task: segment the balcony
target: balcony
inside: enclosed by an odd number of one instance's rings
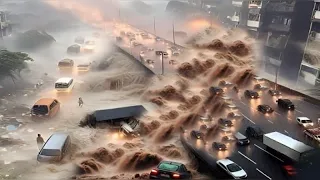
[[[279,35],[281,36],[270,36],[265,43],[266,46],[277,49],[284,49],[286,44],[287,39],[288,41],[287,36],[283,35]]]
[[[289,32],[290,30],[290,26],[289,25],[279,24],[270,24],[268,27],[270,30],[282,32]]]
[[[316,10],[318,11],[315,11],[314,18],[320,20],[320,10]]]
[[[239,1],[233,0],[232,3],[233,6],[241,7],[243,2],[244,1],[238,0]]]
[[[247,26],[250,27],[259,28],[260,24],[261,24],[260,21],[248,20],[247,22]]]
[[[276,12],[282,12],[284,13],[289,12],[293,12],[294,10],[295,3],[288,4],[284,2],[270,2],[266,5],[266,9],[267,11]]]
[[[248,7],[249,8],[259,8],[259,10],[262,6],[262,1],[250,1]]]

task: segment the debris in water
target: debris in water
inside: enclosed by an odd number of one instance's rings
[[[162,115],[159,117],[161,120],[165,120],[176,119],[179,115],[178,111],[174,110],[171,111],[167,114]]]
[[[234,42],[232,43],[234,44],[230,45],[229,50],[234,54],[238,56],[247,56],[249,53],[249,49],[242,41],[238,40]]]

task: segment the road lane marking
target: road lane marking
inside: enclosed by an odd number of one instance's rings
[[[241,113],[245,118],[251,122],[251,123],[256,124],[256,123],[246,116],[242,113]]]
[[[261,150],[265,152],[275,158],[282,162],[284,162],[284,161],[272,154],[265,150],[261,147],[255,144],[253,145],[255,146]]]
[[[239,151],[238,152],[238,153],[251,162],[256,165],[257,163],[252,160],[248,157]]]
[[[272,178],[267,175],[259,169],[257,167],[256,170],[267,178],[267,179],[272,180]]]
[[[246,105],[244,102],[240,101],[242,104]]]
[[[276,111],[274,111],[274,113],[280,116],[281,114]]]
[[[288,131],[284,130],[285,133],[289,134]]]
[[[300,112],[298,113],[305,114],[303,112],[297,109],[294,110],[298,112]]]
[[[270,122],[272,125],[273,123],[273,122],[269,120],[267,121]]]

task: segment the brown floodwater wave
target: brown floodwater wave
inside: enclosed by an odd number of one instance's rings
[[[162,120],[171,120],[175,119],[179,116],[179,112],[175,110],[172,110],[170,111],[166,114],[159,115],[161,116],[159,118]]]
[[[163,146],[159,148],[158,152],[163,155],[167,156],[165,157],[174,158],[181,158],[182,156],[182,154],[179,148],[178,149],[175,145],[171,144],[169,145]]]
[[[120,163],[119,165],[119,169],[125,171],[133,171],[146,170],[156,166],[162,161],[162,159],[159,155],[151,153],[143,152],[135,152],[135,153],[128,155],[126,155]]]
[[[207,73],[206,72],[207,70],[211,68],[215,65],[215,61],[212,59],[208,59],[204,61],[202,61],[196,58],[193,58],[191,63],[187,62],[182,63],[177,69],[177,71],[181,76],[186,78],[193,79],[201,74]]]
[[[159,121],[155,120],[154,120],[149,123],[141,121],[143,122],[140,122],[139,134],[140,133],[142,135],[147,135],[149,134],[160,127],[160,125],[161,125]]]
[[[154,138],[155,142],[161,143],[162,142],[168,141],[168,140],[172,139],[173,136],[176,131],[175,125],[174,124],[170,124],[172,125],[162,126],[157,130],[157,131]]]

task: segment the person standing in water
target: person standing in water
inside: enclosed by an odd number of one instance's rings
[[[36,140],[37,142],[38,148],[40,151],[44,143],[44,139],[42,138],[40,134],[38,134],[38,136]]]
[[[79,97],[78,103],[80,108],[81,107],[83,106],[83,101],[81,97]]]

